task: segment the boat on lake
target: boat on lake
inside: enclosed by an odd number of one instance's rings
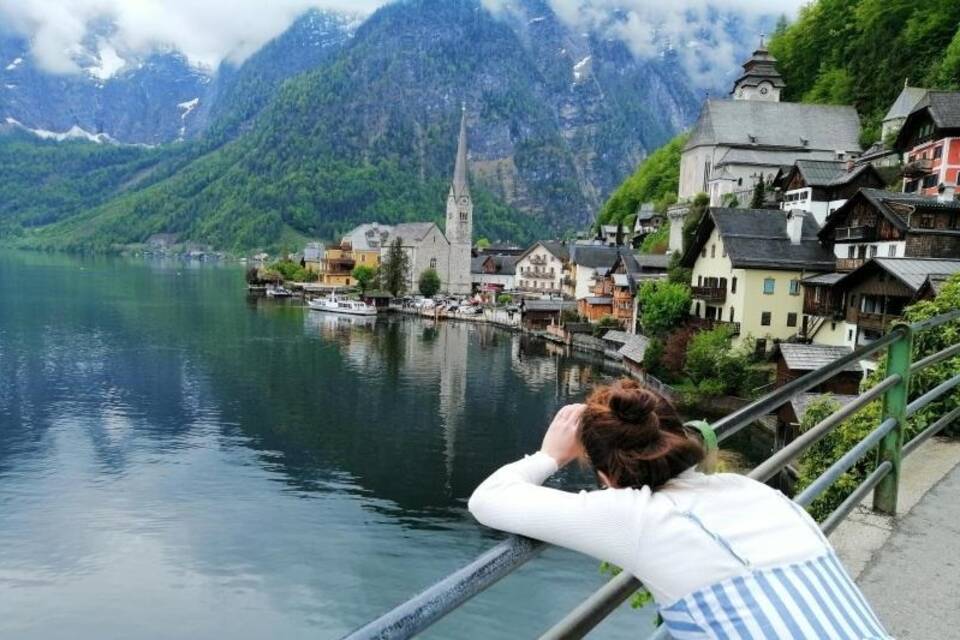
[[[331,295],[325,298],[316,298],[308,301],[308,305],[310,309],[332,313],[360,316],[374,316],[378,313],[376,307],[367,304],[361,301],[348,299],[334,295]]]
[[[292,291],[286,288],[281,285],[267,285],[266,290],[266,296],[274,298],[283,298],[290,297],[293,295]]]

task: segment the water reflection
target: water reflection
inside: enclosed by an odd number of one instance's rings
[[[242,270],[0,252],[0,591],[0,636],[21,638],[336,637],[463,563],[489,544],[495,535],[477,528],[463,509],[468,493],[494,466],[534,449],[553,410],[583,393],[602,373],[595,364],[568,358],[518,336],[475,325],[435,324],[404,318],[368,320],[311,312],[296,304],[243,296]],[[433,637],[472,638],[481,623],[488,637],[531,637],[601,582],[594,561],[554,551],[438,626]],[[628,612],[611,629],[611,637],[625,637],[644,615]]]

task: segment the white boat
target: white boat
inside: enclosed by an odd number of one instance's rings
[[[267,285],[266,290],[266,295],[269,297],[279,298],[290,297],[293,295],[291,291],[281,285]]]
[[[323,298],[316,298],[308,301],[309,308],[315,310],[349,315],[362,316],[374,316],[378,313],[376,307],[367,304],[361,301],[353,300],[340,297],[333,295]]]

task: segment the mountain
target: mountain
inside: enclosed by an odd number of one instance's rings
[[[298,235],[333,238],[359,221],[442,220],[444,197],[452,170],[457,120],[461,104],[466,104],[470,131],[471,168],[476,194],[478,236],[524,242],[535,236],[555,235],[590,222],[602,201],[651,149],[655,149],[693,119],[699,104],[675,55],[669,51],[651,60],[636,60],[621,41],[567,27],[543,0],[518,0],[506,14],[493,16],[475,0],[406,0],[385,6],[355,29],[350,21],[308,16],[237,69],[223,67],[213,76],[190,116],[190,127],[174,136],[196,139],[141,162],[160,162],[160,170],[138,165],[130,180],[117,180],[111,197],[93,201],[80,215],[32,215],[33,220],[60,220],[39,230],[27,223],[31,245],[74,249],[105,248],[142,241],[155,232],[177,232],[187,239],[236,250],[268,245]]]
[[[348,41],[357,18],[347,14],[309,10],[282,34],[238,66],[226,61],[215,70],[193,67],[181,52],[160,49],[143,55],[117,51],[108,41],[112,26],[106,23],[95,25],[81,47],[72,57],[78,69],[76,73],[54,74],[39,68],[30,52],[29,42],[23,37],[0,34],[0,123],[8,123],[48,139],[85,139],[93,141],[156,145],[198,137],[214,126],[219,137],[232,136],[267,104],[282,81],[319,65]]]

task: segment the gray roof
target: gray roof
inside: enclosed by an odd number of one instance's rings
[[[418,243],[428,234],[433,227],[436,227],[435,223],[429,222],[411,222],[398,224],[393,227],[393,234],[400,237],[404,245],[407,246]]]
[[[812,285],[832,285],[839,281],[847,274],[844,273],[832,272],[811,276],[803,279],[801,283]]]
[[[603,340],[624,344],[628,341],[631,336],[627,332],[618,330],[608,330],[603,336]]]
[[[471,273],[483,273],[483,266],[486,261],[491,256],[482,255],[471,258]]]
[[[954,91],[927,91],[923,97],[912,110],[911,114],[927,108],[935,124],[939,129],[951,129],[960,128],[960,92]]]
[[[576,303],[571,301],[551,300],[523,300],[522,305],[523,311],[558,312],[569,309],[576,310]]]
[[[644,221],[648,221],[659,215],[655,209],[654,203],[648,202],[640,204],[635,215],[637,215],[636,222]]]
[[[858,272],[869,267],[873,263],[898,279],[915,293],[929,276],[949,276],[960,273],[960,258],[952,259],[917,258],[903,257],[899,258],[885,257],[876,257],[869,262],[847,276],[849,278]]]
[[[792,244],[786,232],[786,217],[783,211],[743,209],[711,208],[698,227],[695,239],[684,253],[682,265],[692,267],[714,228],[718,229],[728,256],[734,268],[760,268],[796,271],[833,271],[836,259],[834,254],[819,243],[818,238],[819,227],[812,215],[804,215],[800,244]]]
[[[779,350],[788,368],[794,371],[812,371],[823,367],[838,359],[851,353],[853,348],[844,346],[834,346],[818,344],[803,344],[783,342],[779,344]],[[843,371],[854,372],[862,372],[862,367],[855,361],[843,369]]]
[[[703,145],[719,145],[755,147],[785,147],[801,150],[860,151],[859,138],[860,123],[856,110],[851,106],[826,105],[748,100],[707,100],[685,148],[690,149]]]
[[[515,275],[516,271],[516,263],[518,262],[519,256],[515,255],[494,255],[492,257],[496,270],[496,274],[507,275]]]
[[[798,421],[802,421],[804,415],[811,404],[818,400],[829,398],[835,400],[842,406],[848,404],[857,398],[858,396],[841,394],[834,394],[802,393],[791,398],[790,404]]]
[[[569,258],[569,249],[567,245],[561,242],[555,241],[541,241],[540,244],[556,257],[566,262]]]
[[[364,251],[373,250],[377,250],[387,246],[392,239],[394,228],[389,225],[383,225],[376,223],[366,223],[356,227],[344,236],[344,240],[348,240],[354,250],[360,250]]]
[[[817,150],[808,152],[801,150],[786,150],[768,149],[761,146],[757,148],[729,148],[716,162],[714,167],[725,172],[723,177],[734,181],[734,175],[725,169],[729,165],[751,165],[761,167],[769,167],[788,168],[796,162],[799,155],[816,159],[832,160],[836,156],[835,151]]]
[[[642,364],[643,362],[646,350],[649,345],[649,339],[641,335],[632,335],[623,347],[618,352],[622,357],[638,364]]]
[[[905,86],[882,120],[885,121],[907,117],[926,94],[927,90],[923,88]]]
[[[593,296],[584,298],[588,304],[597,305],[601,305],[612,304],[612,296]]]
[[[569,259],[571,263],[588,268],[606,267],[607,268],[611,267],[618,254],[623,251],[629,251],[625,248],[600,245],[584,245],[574,244],[569,247]]]
[[[638,267],[642,270],[652,270],[659,269],[666,270],[669,266],[670,260],[670,256],[666,254],[633,254],[633,258]]]
[[[632,286],[633,282],[630,274],[615,273],[612,277],[614,286],[623,287],[628,287]]]
[[[796,161],[796,167],[802,176],[806,184],[811,187],[828,187],[846,185],[865,172],[873,169],[872,165],[866,164],[858,165],[851,170],[847,170],[847,163],[843,161],[817,160],[802,159]]]

